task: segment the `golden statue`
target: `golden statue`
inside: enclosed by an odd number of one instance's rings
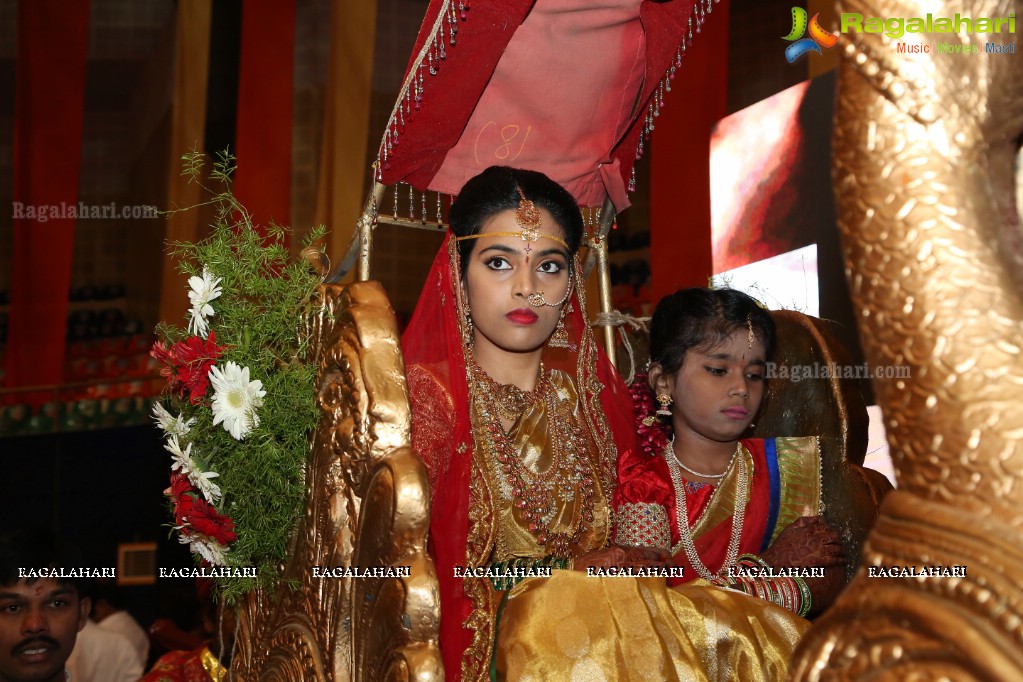
[[[848,277],[866,354],[871,366],[909,365],[911,379],[874,382],[897,472],[898,490],[885,498],[879,519],[866,541],[859,571],[841,598],[804,638],[792,668],[795,679],[1023,679],[1023,594],[1018,568],[1023,564],[1023,299],[1023,234],[1020,229],[1020,142],[1023,131],[1023,63],[1018,54],[987,53],[985,42],[1016,39],[1015,34],[935,33],[931,52],[899,53],[897,43],[913,40],[852,31],[843,39],[834,143],[834,181]],[[840,1],[839,11],[886,17],[956,16],[993,18],[1023,15],[1023,3],[1003,1],[942,3]],[[934,566],[962,568],[924,576],[869,577]],[[944,55],[937,47],[946,40],[977,53]]]

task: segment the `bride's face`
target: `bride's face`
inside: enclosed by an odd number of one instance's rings
[[[554,304],[563,300],[570,284],[570,259],[565,245],[548,237],[564,238],[564,232],[546,209],[540,208],[541,220],[540,238],[529,243],[517,236],[521,229],[517,223],[515,211],[510,209],[495,214],[483,225],[481,233],[515,233],[511,235],[483,236],[474,240],[474,247],[469,257],[463,285],[473,323],[477,354],[485,345],[507,352],[530,352],[541,348],[554,331],[560,316],[562,305],[533,307],[526,298],[532,293],[543,292],[544,301]]]

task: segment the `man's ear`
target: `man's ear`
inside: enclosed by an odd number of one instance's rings
[[[79,605],[80,611],[79,618],[78,631],[80,631],[84,628],[90,612],[91,610],[92,602],[90,597],[81,597]]]

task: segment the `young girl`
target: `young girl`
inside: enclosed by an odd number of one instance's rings
[[[774,347],[774,325],[769,313],[741,291],[694,288],[680,291],[661,300],[651,321],[650,364],[646,385],[639,379],[634,384],[641,448],[625,454],[619,461],[616,541],[622,544],[657,547],[671,551],[675,564],[685,569],[681,582],[700,578],[721,586],[729,586],[772,602],[802,616],[822,611],[834,598],[844,582],[844,559],[838,535],[821,520],[820,454],[816,438],[742,439],[743,434],[751,425],[764,397],[766,361]]]

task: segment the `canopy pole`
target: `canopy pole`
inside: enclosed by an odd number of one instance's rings
[[[356,279],[360,281],[370,280],[371,275],[371,262],[373,234],[376,225],[379,208],[386,186],[375,180],[373,187],[356,227],[356,233],[359,246],[358,267]]]
[[[617,216],[610,198],[606,198],[600,213],[599,223],[591,241],[592,252],[596,258],[598,285],[598,296],[601,315],[601,319],[607,319],[612,311],[612,299],[609,269],[607,237]],[[617,370],[617,358],[614,325],[606,324],[603,327],[603,335],[606,353],[613,367]]]

